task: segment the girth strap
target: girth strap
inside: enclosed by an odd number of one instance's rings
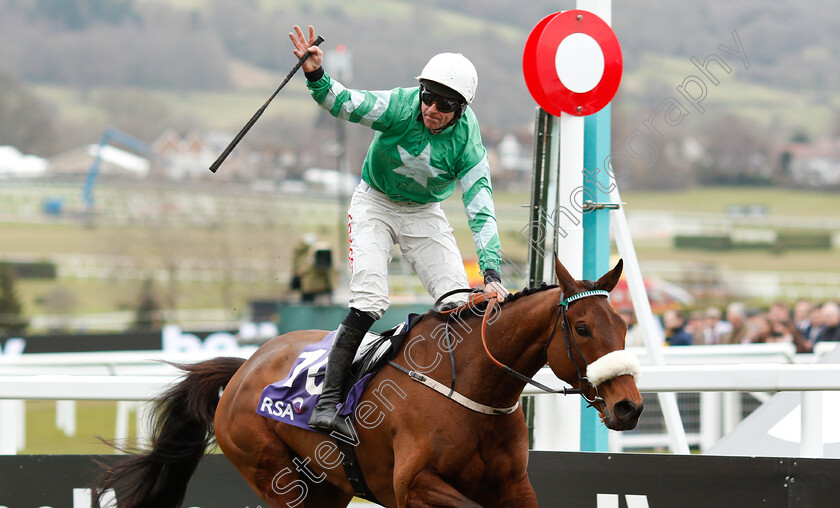
[[[335,439],[338,449],[343,455],[343,459],[342,464],[348,480],[356,496],[365,499],[374,503],[381,504],[372,493],[367,485],[363,474],[356,457],[354,445],[342,439]]]

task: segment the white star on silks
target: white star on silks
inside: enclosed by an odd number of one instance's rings
[[[414,180],[425,188],[427,187],[428,179],[434,178],[446,172],[431,165],[431,143],[429,143],[423,151],[416,157],[413,156],[401,146],[397,146],[403,166],[397,167],[393,171],[397,173],[408,177]]]

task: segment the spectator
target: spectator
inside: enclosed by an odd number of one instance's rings
[[[822,317],[822,308],[818,305],[813,305],[809,314],[809,318],[810,324],[806,338],[813,343],[822,331],[824,328]]]
[[[742,343],[764,343],[769,342],[772,336],[773,330],[772,324],[768,314],[762,313],[760,314],[756,314],[748,318],[747,327],[747,332],[742,339]]]
[[[821,320],[823,327],[819,334],[816,338],[814,342],[836,342],[840,341],[840,305],[834,302],[830,302],[823,305],[821,309]]]
[[[644,339],[642,335],[640,327],[638,325],[634,311],[631,309],[623,309],[618,312],[627,325],[627,331],[625,341],[625,348],[640,346],[644,346]]]
[[[811,323],[810,315],[814,306],[809,300],[799,300],[794,304],[793,315],[793,324],[804,338],[809,338]]]
[[[729,322],[732,328],[730,332],[722,337],[721,343],[726,344],[740,344],[743,340],[747,332],[747,315],[746,306],[740,302],[733,302],[727,307],[726,316],[726,321]]]
[[[708,345],[715,344],[719,344],[723,343],[724,338],[732,332],[733,327],[731,323],[722,319],[722,312],[717,307],[708,307],[704,313],[704,343]]]
[[[686,332],[690,334],[692,338],[691,345],[706,345],[705,330],[705,319],[703,311],[693,311],[688,315],[688,319],[685,328]]]
[[[685,314],[680,309],[672,309],[665,312],[663,316],[663,325],[665,329],[666,344],[673,346],[684,346],[692,344],[692,337],[690,333],[685,330],[686,322]]]
[[[770,306],[768,313],[768,317],[772,323],[785,322],[791,321],[792,317],[791,315],[791,311],[788,305],[784,302],[777,301]]]
[[[797,347],[797,353],[808,353],[812,352],[814,344],[819,341],[826,342],[832,341],[833,342],[840,341],[840,306],[836,303],[831,302],[825,304],[821,307],[816,305],[812,307],[809,315],[810,325],[807,336],[801,333],[797,327],[791,325],[791,329],[793,336],[793,340]]]
[[[776,303],[771,306],[767,316],[770,322],[772,331],[766,342],[793,342],[796,346],[797,353],[811,352],[812,346],[806,339],[794,323],[791,311],[786,304]],[[800,302],[797,302],[797,308],[802,309]]]

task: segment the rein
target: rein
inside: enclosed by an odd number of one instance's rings
[[[579,293],[567,298],[561,292],[561,300],[558,305],[558,312],[548,339],[543,349],[543,355],[547,355],[548,348],[556,332],[559,323],[563,323],[561,328],[566,345],[567,353],[573,364],[581,383],[585,384],[584,388],[564,388],[557,390],[548,387],[543,384],[512,369],[495,358],[489,350],[486,340],[486,332],[487,318],[490,314],[493,305],[497,305],[495,299],[491,299],[485,312],[482,322],[481,336],[484,349],[490,360],[505,372],[521,381],[532,385],[548,393],[561,393],[565,395],[578,394],[591,405],[597,402],[603,402],[603,398],[599,396],[597,386],[584,374],[590,364],[585,359],[571,331],[571,327],[568,320],[567,313],[568,306],[573,302],[591,296],[605,296],[609,299],[609,292],[601,290],[593,290]],[[590,398],[587,393],[594,389],[595,396]],[[583,365],[582,370],[579,362],[578,357]],[[578,355],[573,354],[572,347]]]
[[[465,309],[474,308],[487,301],[487,306],[482,317],[481,334],[482,345],[488,358],[503,371],[521,381],[532,385],[545,392],[567,395],[580,395],[591,406],[598,402],[604,402],[598,391],[597,386],[606,379],[600,378],[594,383],[585,374],[590,367],[596,365],[600,359],[590,365],[586,360],[572,333],[567,314],[568,306],[575,301],[592,296],[604,296],[609,298],[609,292],[601,290],[584,291],[565,298],[563,292],[558,306],[558,311],[549,337],[543,349],[543,355],[547,356],[547,350],[560,324],[568,355],[584,388],[571,388],[553,389],[515,370],[496,359],[488,348],[486,337],[487,322],[494,306],[498,305],[495,292],[479,292],[469,289],[458,289],[445,294],[436,301],[434,308],[439,314],[447,316]],[[518,408],[519,402],[511,407],[496,408],[476,402],[455,391],[455,367],[453,354],[450,347],[450,359],[452,366],[452,379],[449,387],[420,373],[409,370],[391,361],[388,363],[409,375],[412,379],[425,385],[471,410],[485,414],[498,415],[510,414]],[[468,301],[456,307],[443,310],[438,310],[442,300],[458,293],[471,293]],[[595,394],[592,398],[588,395],[592,390]],[[614,352],[604,356],[618,354]],[[447,326],[447,343],[449,341]]]
[[[454,353],[449,335],[449,327],[447,323],[446,334],[452,373],[451,383],[449,387],[433,379],[418,372],[409,370],[394,362],[389,360],[390,365],[405,373],[412,379],[426,386],[469,409],[483,414],[494,415],[507,415],[516,411],[520,405],[519,401],[512,406],[499,408],[486,405],[472,400],[455,390],[456,373],[454,357]],[[458,289],[449,292],[438,298],[433,308],[440,314],[448,316],[455,312],[468,308],[473,308],[485,301],[495,301],[496,293],[477,292],[471,289]],[[446,298],[459,293],[472,293],[469,301],[456,307],[445,310],[438,310],[440,302]],[[486,311],[482,320],[486,321],[488,315]]]

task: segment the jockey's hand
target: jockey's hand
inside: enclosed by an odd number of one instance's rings
[[[509,291],[502,285],[500,275],[495,269],[487,269],[484,274],[485,292],[496,292],[496,300],[501,303],[509,295]]]
[[[302,68],[304,72],[311,72],[320,68],[322,64],[323,52],[318,46],[313,46],[316,38],[314,27],[310,24],[308,40],[299,26],[294,25],[294,33],[290,32],[289,36],[296,49],[292,51],[299,59],[303,57],[306,52],[311,53],[308,59],[303,63]]]

